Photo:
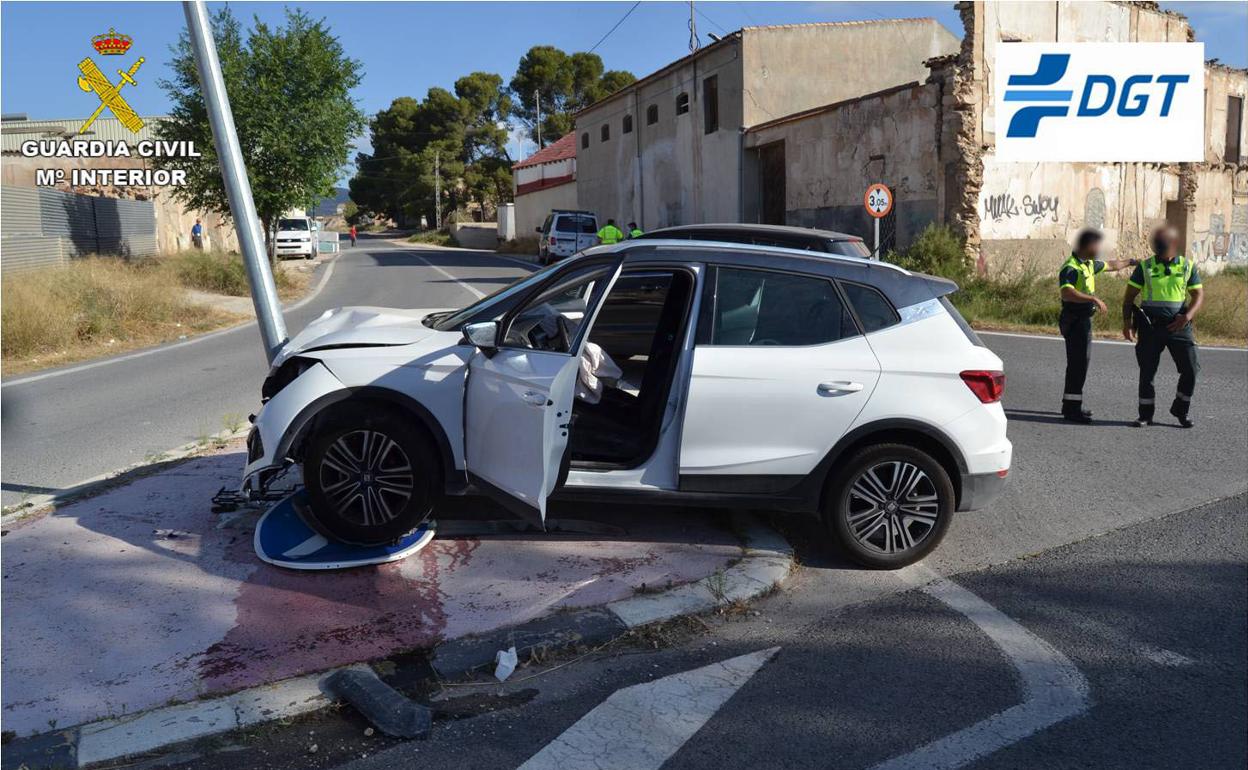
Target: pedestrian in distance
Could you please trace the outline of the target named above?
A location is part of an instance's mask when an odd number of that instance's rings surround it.
[[[357,229],[355,225],[351,225],[349,232],[349,236],[352,249],[355,247],[357,238]]]
[[[1078,234],[1071,256],[1063,263],[1059,271],[1059,288],[1062,304],[1059,320],[1059,329],[1065,341],[1066,355],[1066,366],[1062,402],[1062,417],[1067,420],[1084,424],[1092,422],[1092,411],[1083,406],[1083,390],[1088,370],[1092,347],[1092,318],[1097,311],[1106,311],[1106,304],[1095,295],[1095,277],[1106,269],[1117,270],[1138,264],[1136,260],[1099,260],[1103,237],[1101,233],[1093,229],[1085,229]]]
[[[608,245],[617,243],[624,239],[624,233],[615,225],[615,220],[609,218],[607,224],[596,233],[600,244]]]
[[[637,225],[635,222],[630,222],[628,226],[629,229],[627,237],[630,239],[635,239],[641,237],[644,233]]]
[[[1154,255],[1138,264],[1130,276],[1123,300],[1123,337],[1134,342],[1139,372],[1137,428],[1152,425],[1155,411],[1155,395],[1154,380],[1163,350],[1168,350],[1180,375],[1170,412],[1184,429],[1193,427],[1189,412],[1199,366],[1197,345],[1194,337],[1192,323],[1203,303],[1202,283],[1194,264],[1179,253],[1180,238],[1177,229],[1168,225],[1157,229],[1152,238]],[[1139,305],[1134,304],[1137,297],[1141,298]]]
[[[198,250],[203,250],[203,229],[201,221],[198,217],[191,229],[192,245]]]

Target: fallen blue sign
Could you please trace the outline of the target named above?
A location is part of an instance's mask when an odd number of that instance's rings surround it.
[[[331,541],[309,527],[299,514],[297,506],[302,504],[305,493],[301,488],[276,504],[262,516],[257,524],[254,537],[254,549],[261,560],[277,566],[301,570],[330,570],[380,564],[402,559],[419,551],[433,539],[436,527],[434,521],[427,522],[391,544],[375,546],[360,546]]]

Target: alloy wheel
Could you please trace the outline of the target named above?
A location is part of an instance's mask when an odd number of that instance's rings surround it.
[[[903,461],[886,461],[871,466],[858,475],[850,486],[847,503],[847,521],[851,535],[863,547],[881,554],[900,554],[918,547],[935,528],[940,514],[940,498],[933,480],[919,466]]]
[[[325,498],[338,516],[348,521],[365,526],[381,525],[394,520],[413,497],[416,480],[411,461],[400,445],[385,433],[374,430],[356,430],[344,434],[332,443],[325,452],[318,469],[320,485]]]

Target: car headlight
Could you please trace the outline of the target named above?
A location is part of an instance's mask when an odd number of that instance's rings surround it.
[[[295,356],[284,362],[264,380],[262,387],[262,403],[265,403],[319,361],[315,359],[305,358]]]

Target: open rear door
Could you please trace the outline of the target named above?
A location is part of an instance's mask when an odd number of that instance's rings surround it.
[[[477,351],[470,361],[465,394],[465,458],[469,479],[476,487],[537,526],[544,526],[547,497],[556,489],[568,442],[568,430],[582,351],[601,302],[620,273],[623,256],[612,255],[607,258],[576,262],[553,276],[499,322],[497,349]]]

